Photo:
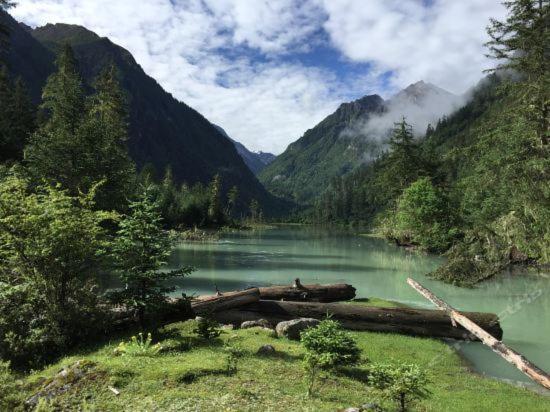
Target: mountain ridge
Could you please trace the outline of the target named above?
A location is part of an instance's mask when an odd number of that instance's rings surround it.
[[[71,44],[78,60],[82,76],[88,88],[102,69],[113,62],[119,71],[121,85],[127,96],[129,111],[129,130],[128,151],[139,168],[151,163],[159,176],[170,165],[175,182],[200,183],[207,184],[216,173],[221,175],[224,192],[234,185],[240,188],[241,204],[247,205],[255,198],[267,209],[280,202],[267,192],[246,165],[232,143],[225,138],[204,116],[184,103],[179,101],[163,89],[157,81],[148,76],[129,51],[81,26],[62,24],[51,24],[33,29],[19,24],[8,13],[0,12],[0,19],[10,27],[12,46],[8,56],[9,67],[13,74],[23,78],[34,101],[38,102],[46,79],[55,70],[54,61],[57,51],[65,42]]]

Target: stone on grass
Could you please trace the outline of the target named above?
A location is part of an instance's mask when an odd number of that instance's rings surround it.
[[[257,354],[263,356],[268,356],[273,354],[276,352],[275,348],[271,345],[270,345],[267,344],[262,346],[258,349]]]
[[[52,378],[47,380],[42,388],[36,393],[25,401],[25,404],[32,407],[36,406],[42,398],[51,399],[68,391],[80,380],[86,376],[95,365],[93,362],[85,360],[79,360],[73,364],[64,368]]]
[[[257,319],[259,320],[246,321],[241,323],[241,329],[245,329],[255,327],[260,327],[272,329],[272,326],[270,322],[265,319]]]
[[[292,340],[299,340],[301,332],[311,327],[316,327],[320,322],[319,320],[311,318],[301,318],[288,321],[284,321],[277,324],[276,329],[277,335],[280,337],[285,337]]]

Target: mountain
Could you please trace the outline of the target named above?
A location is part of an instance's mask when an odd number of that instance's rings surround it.
[[[253,152],[249,150],[241,143],[236,141],[229,136],[223,128],[217,125],[213,125],[235,145],[237,152],[241,157],[250,170],[256,175],[264,169],[264,168],[275,160],[276,156],[273,154],[260,151],[258,152]]]
[[[386,101],[377,95],[366,96],[352,102],[343,104],[334,112],[292,144],[258,175],[260,180],[271,192],[303,204],[307,204],[324,191],[334,178],[343,176],[379,156],[384,149],[384,143],[394,123],[404,116],[415,126],[416,132],[423,133],[429,123],[435,122],[442,116],[452,111],[458,105],[460,98],[434,85],[421,81],[407,87]]]
[[[224,191],[233,186],[239,186],[242,205],[247,204],[253,199],[257,199],[265,208],[278,202],[264,188],[245,164],[235,148],[210,122],[194,109],[177,100],[160,86],[154,79],[147,75],[129,52],[121,47],[81,26],[62,24],[51,24],[34,29],[18,23],[5,12],[0,12],[0,19],[11,30],[11,49],[7,58],[10,72],[23,78],[34,100],[38,102],[47,77],[53,72],[56,53],[63,44],[70,43],[79,61],[82,76],[89,88],[102,69],[112,63],[118,68],[122,87],[126,92],[129,105],[129,152],[139,168],[151,163],[161,176],[167,166],[171,166],[175,181],[192,183],[197,182],[208,183],[217,172],[221,175]]]

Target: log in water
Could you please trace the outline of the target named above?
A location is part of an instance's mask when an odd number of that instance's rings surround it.
[[[263,300],[307,301],[318,302],[334,302],[350,300],[355,298],[356,290],[352,285],[346,284],[328,284],[324,285],[316,284],[302,285],[299,279],[296,279],[293,285],[281,286],[259,287],[260,297]]]

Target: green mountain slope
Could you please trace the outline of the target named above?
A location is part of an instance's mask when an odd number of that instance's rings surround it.
[[[319,194],[321,189],[327,185],[332,177],[342,175],[352,170],[364,161],[364,157],[373,144],[366,139],[349,139],[344,134],[345,130],[356,121],[363,120],[374,114],[381,114],[384,109],[384,101],[379,95],[370,95],[349,103],[344,103],[333,113],[312,129],[308,130],[299,140],[291,144],[284,153],[279,156],[267,167],[260,173],[259,178],[269,190],[276,194],[296,201],[300,203],[306,203]]]
[[[47,77],[53,71],[55,54],[63,43],[71,44],[79,61],[83,77],[89,86],[102,69],[113,62],[119,70],[123,87],[127,94],[129,106],[129,152],[139,168],[152,163],[160,176],[170,164],[175,182],[209,182],[216,173],[220,173],[225,191],[234,186],[239,186],[242,205],[249,204],[252,199],[257,199],[267,209],[278,202],[266,191],[245,164],[232,143],[222,135],[211,123],[195,110],[171,96],[153,79],[146,74],[128,51],[82,27],[63,24],[48,25],[33,30],[16,22],[7,13],[2,13],[0,18],[10,26],[12,45],[8,61],[12,73],[22,76],[36,102]]]
[[[415,134],[420,135],[429,124],[435,122],[442,115],[451,111],[460,104],[461,98],[430,83],[420,81],[410,85],[386,101],[377,95],[366,96],[350,103],[344,103],[333,113],[312,129],[307,131],[299,140],[289,146],[285,152],[259,174],[260,179],[270,191],[300,203],[310,203],[325,190],[332,180],[339,178],[379,157],[386,150],[389,133],[395,122],[400,121],[404,115],[415,127]]]

